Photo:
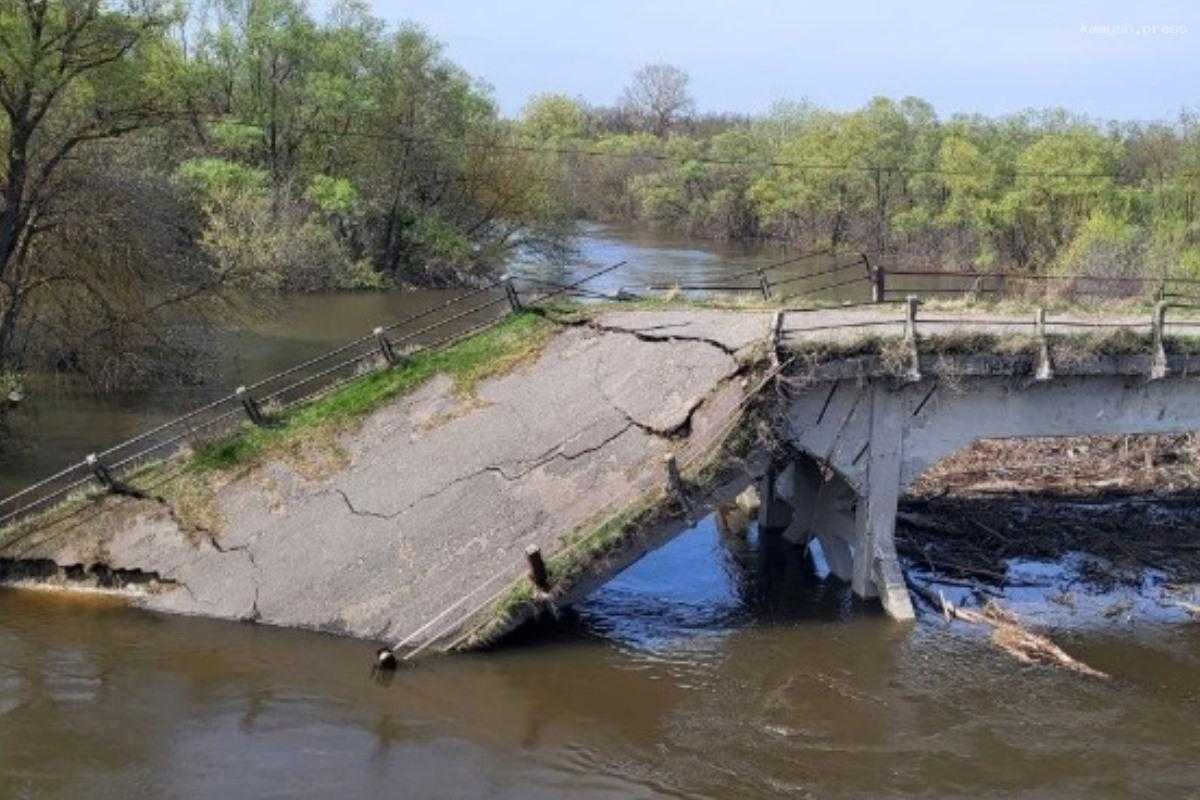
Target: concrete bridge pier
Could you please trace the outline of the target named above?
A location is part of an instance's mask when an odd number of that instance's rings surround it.
[[[877,384],[871,398],[870,438],[867,447],[867,484],[856,509],[856,541],[852,587],[857,595],[865,598],[878,595],[885,611],[896,620],[912,620],[915,615],[896,552],[894,540],[895,524],[902,484],[903,435],[905,418],[912,415],[904,408],[898,395]]]
[[[880,384],[859,387],[852,393],[833,387],[827,394],[814,395],[822,407],[814,426],[811,421],[792,442],[798,451],[785,468],[768,470],[758,489],[764,501],[759,516],[760,530],[779,531],[792,543],[804,545],[816,538],[832,575],[850,584],[859,598],[879,598],[885,610],[895,619],[912,619],[913,611],[894,546],[895,519],[901,487],[903,427],[907,414],[899,397]]]
[[[879,489],[861,498],[852,485],[835,473],[823,471],[813,458],[801,454],[775,477],[773,489],[776,500],[788,506],[789,512],[777,512],[778,521],[791,517],[781,535],[794,544],[806,545],[816,538],[831,574],[850,585],[857,595],[864,598],[879,597],[886,611],[896,619],[912,619],[913,612],[894,548],[894,524],[899,491],[899,472],[898,455],[893,449],[891,458],[878,453],[880,482],[871,484]]]
[[[794,513],[793,505],[787,499],[788,481],[785,477],[787,470],[780,471],[777,464],[773,463],[768,465],[765,473],[759,481],[758,489],[759,505],[757,522],[760,531],[767,534],[776,534],[786,531],[792,524]]]

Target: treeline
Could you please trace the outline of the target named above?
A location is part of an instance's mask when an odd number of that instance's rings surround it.
[[[1187,112],[1171,123],[1101,124],[1060,110],[1003,117],[957,116],[943,121],[924,100],[875,98],[863,109],[837,113],[805,103],[779,103],[771,113],[753,120],[684,115],[655,130],[652,113],[632,113],[628,106],[595,110],[556,94],[533,100],[522,117],[528,137],[557,150],[564,189],[577,215],[600,220],[649,223],[700,236],[728,239],[774,238],[809,247],[834,246],[881,255],[892,262],[954,271],[974,268],[1111,275],[1200,276],[1200,230],[1196,204],[1200,196],[1200,119]]]
[[[566,245],[570,223],[549,163],[518,149],[489,146],[513,141],[512,123],[502,120],[489,90],[446,58],[438,43],[416,27],[388,27],[352,0],[338,4],[319,22],[299,0],[208,0],[188,6],[167,0],[0,0],[0,377],[31,367],[80,372],[101,389],[161,378],[189,361],[183,325],[240,312],[264,291],[462,284],[496,272],[515,248],[556,257]]]
[[[696,113],[686,72],[662,63],[640,68],[613,106],[590,106],[558,94],[533,98],[516,120],[502,117],[488,88],[447,59],[437,42],[414,26],[387,27],[356,0],[341,0],[320,20],[295,0],[0,0],[0,387],[14,386],[13,373],[46,367],[86,375],[97,388],[126,387],[179,372],[191,353],[185,327],[207,319],[224,320],[277,291],[463,284],[495,275],[515,252],[566,259],[573,222],[581,218],[649,223],[714,238],[777,238],[805,247],[831,245],[929,266],[1133,274],[1200,274],[1196,205],[1200,182],[1200,123],[1188,114],[1169,124],[1104,126],[1063,112],[941,120],[924,101],[876,99],[859,111],[835,112],[790,102],[761,117]]]

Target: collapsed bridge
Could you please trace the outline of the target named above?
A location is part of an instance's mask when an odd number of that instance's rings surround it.
[[[673,506],[678,498],[696,514],[721,446],[743,423],[748,409],[767,410],[785,447],[759,459],[760,524],[800,543],[818,539],[833,572],[900,620],[913,616],[893,540],[898,497],[933,463],[981,438],[1177,432],[1200,428],[1200,402],[1192,389],[1200,360],[1180,344],[1197,321],[1168,315],[1164,304],[1147,317],[1054,318],[927,312],[912,302],[785,312],[685,308],[543,314],[552,333],[540,349],[464,393],[437,374],[351,425],[323,433],[330,441],[317,459],[295,442],[191,486],[192,494],[134,486],[135,492],[103,492],[0,532],[0,578],[25,584],[84,580],[133,591],[136,601],[151,609],[321,630],[402,645],[412,652],[479,641],[479,630],[509,628],[549,600],[570,600],[626,563],[615,552],[645,552],[638,523],[647,508]],[[523,574],[528,547],[546,554],[557,582],[548,596],[532,589]],[[661,465],[672,455],[683,477],[672,486]],[[1105,342],[1092,342],[1100,331],[1120,334]]]

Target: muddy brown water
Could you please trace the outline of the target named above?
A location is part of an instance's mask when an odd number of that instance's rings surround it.
[[[577,609],[577,617],[497,652],[431,659],[380,684],[368,672],[370,649],[361,642],[258,626],[156,616],[97,599],[0,590],[0,798],[250,797],[580,798],[1187,797],[1200,782],[1199,692],[1200,635],[1190,626],[1133,627],[1059,638],[1072,652],[1115,676],[1111,682],[1084,680],[1057,670],[1019,667],[973,632],[927,620],[909,629],[855,603],[838,583],[820,580],[793,547],[727,546],[707,522],[639,562]]]
[[[1115,677],[1103,683],[1044,668],[1025,668],[993,649],[978,632],[926,617],[914,627],[892,625],[875,607],[858,603],[797,549],[752,535],[745,545],[721,539],[707,520],[630,568],[563,620],[496,652],[430,659],[381,683],[371,677],[369,644],[316,634],[144,613],[103,596],[0,590],[0,798],[252,797],[580,798],[1190,797],[1200,785],[1200,628],[1119,620],[1055,637],[1072,654]],[[66,388],[52,402],[37,401],[9,424],[29,445],[7,448],[0,469],[10,485],[180,410],[191,397],[165,392],[101,402]],[[227,379],[243,380],[312,354],[411,308],[421,295],[343,295],[301,298],[272,323],[224,335],[240,359]],[[724,251],[626,232],[592,231],[584,253],[594,262],[658,263],[660,275],[706,278],[779,257],[770,249]],[[608,287],[657,281],[653,267],[644,275],[614,279]]]

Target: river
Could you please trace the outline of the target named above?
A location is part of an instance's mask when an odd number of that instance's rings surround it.
[[[361,642],[302,632],[148,614],[101,596],[0,590],[0,798],[465,797],[469,798],[780,797],[1188,797],[1200,786],[1200,629],[1132,620],[1082,627],[1055,637],[1073,655],[1114,676],[1110,681],[1087,680],[1063,671],[1021,667],[975,631],[927,615],[914,628],[892,624],[872,605],[861,605],[801,552],[773,540],[730,543],[707,520],[625,571],[557,626],[528,633],[519,643],[489,653],[428,659],[382,683],[368,672],[370,649]],[[170,392],[101,402],[66,387],[52,402],[37,401],[12,424],[30,444],[5,456],[4,475],[12,483],[182,409],[185,395]],[[303,297],[273,321],[227,335],[222,347],[241,347],[237,365],[213,380],[214,390],[318,351],[428,299],[390,295]],[[629,258],[641,271],[609,285],[706,278],[780,257],[769,248],[730,250],[593,228],[581,245],[586,260],[599,264]]]

